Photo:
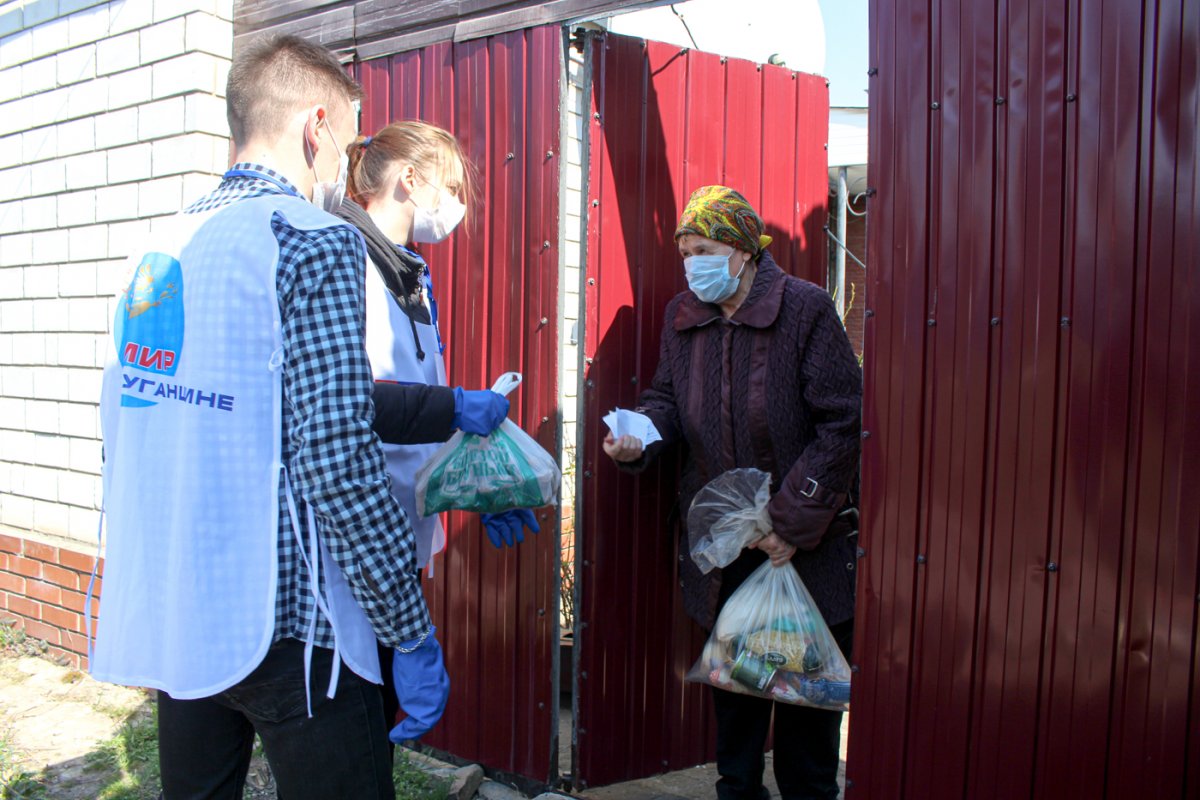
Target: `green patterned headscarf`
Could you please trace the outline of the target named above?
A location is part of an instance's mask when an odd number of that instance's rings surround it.
[[[684,210],[675,233],[676,240],[685,235],[692,234],[727,244],[756,256],[772,241],[772,237],[764,235],[765,223],[744,197],[735,190],[719,185],[698,187],[692,194]]]

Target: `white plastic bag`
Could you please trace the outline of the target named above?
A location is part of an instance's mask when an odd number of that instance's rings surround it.
[[[690,554],[702,573],[706,574],[714,568],[723,568],[733,562],[744,548],[772,531],[772,523],[767,507],[770,497],[770,474],[752,468],[741,468],[725,472],[704,486],[695,496],[688,512],[687,523]]]
[[[486,438],[458,430],[417,472],[415,478],[415,491],[418,512],[424,516],[452,509],[491,513],[517,508],[536,508],[556,502],[562,474],[555,459],[530,436],[508,418]],[[500,376],[492,388],[497,393],[506,395],[521,384],[522,376],[511,371]]]
[[[701,655],[686,677],[688,681],[706,683],[726,690],[793,704],[842,711],[849,709],[850,668],[807,589],[790,563],[777,567],[767,560],[730,596]]]

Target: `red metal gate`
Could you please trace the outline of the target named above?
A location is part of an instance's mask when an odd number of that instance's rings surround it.
[[[457,136],[480,173],[481,201],[449,243],[426,248],[433,273],[451,385],[487,388],[502,371],[521,370],[526,380],[514,396],[511,417],[551,452],[558,452],[558,245],[561,28],[549,25],[457,44],[446,43],[358,64],[357,73],[366,90],[361,129],[369,134],[395,119],[422,119],[446,128]],[[435,563],[435,578],[423,581],[452,677],[452,695],[443,720],[427,740],[433,746],[491,767],[544,781],[551,780],[552,750],[557,729],[558,510],[542,510],[540,536],[530,537],[518,548],[496,551],[486,540],[474,515],[451,514],[447,524],[448,549]]]
[[[1197,614],[1200,529],[1200,272],[1200,165],[1200,2],[1115,0],[983,3],[954,0],[872,0],[870,160],[872,186],[864,422],[863,545],[848,772],[850,798],[1082,798],[1194,798],[1200,795],[1200,687],[1197,678]]]
[[[824,285],[827,262],[822,230],[827,214],[828,184],[825,149],[828,126],[828,93],[824,78],[612,34],[591,39],[589,61],[593,86],[588,151],[585,353],[586,357],[580,501],[578,668],[577,777],[581,786],[604,784],[706,762],[713,746],[707,693],[681,679],[703,645],[703,633],[683,615],[677,581],[676,530],[667,521],[676,497],[676,463],[668,459],[636,480],[619,474],[599,447],[605,429],[599,418],[615,406],[631,407],[655,373],[663,309],[670,298],[686,287],[672,233],[689,191],[703,184],[724,183],[740,189],[762,214],[775,241],[771,249],[784,268]]]

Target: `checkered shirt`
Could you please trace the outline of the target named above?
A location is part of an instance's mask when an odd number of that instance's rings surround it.
[[[424,635],[431,625],[415,561],[415,539],[405,512],[391,494],[383,453],[371,428],[373,379],[365,350],[364,283],[365,250],[360,234],[347,224],[313,231],[296,230],[276,213],[271,226],[280,246],[276,279],[285,359],[282,375],[282,454],[302,522],[311,504],[321,536],[382,643],[392,648]],[[316,646],[333,647],[332,624],[315,607],[310,574],[295,534],[281,480],[278,537],[279,568],[274,639],[293,638],[305,640],[316,617]],[[279,185],[251,175],[229,175],[215,190],[189,206],[184,213],[200,213],[266,194],[284,193]],[[294,191],[283,176],[257,164],[239,163],[232,170],[265,174]]]

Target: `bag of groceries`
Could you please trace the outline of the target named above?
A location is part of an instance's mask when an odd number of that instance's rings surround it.
[[[458,431],[416,472],[415,491],[418,512],[424,516],[453,509],[489,513],[494,513],[517,508],[536,508],[556,502],[561,476],[557,462],[547,451],[510,419],[506,419],[497,429],[485,437]],[[491,390],[506,395],[521,384],[522,376],[511,371],[501,375]]]
[[[850,668],[806,587],[790,562],[778,567],[766,560],[728,599],[700,656],[686,677],[690,681],[704,683],[726,690],[799,705],[842,711],[849,709]],[[766,506],[757,490],[751,495],[745,475],[732,477],[734,473],[757,472],[753,470],[737,470],[720,476],[696,496],[709,498],[722,497],[721,504],[740,503],[745,514],[737,524],[729,506],[725,513],[711,515],[716,524],[729,523],[729,530],[719,537],[712,537],[692,526],[701,521],[695,502],[688,518],[690,543],[706,548],[691,554],[701,568],[713,557],[713,538],[741,541],[752,527],[762,524],[757,510]],[[712,566],[725,566],[736,558],[740,548],[731,555],[723,550]],[[705,493],[724,478],[719,491]]]

